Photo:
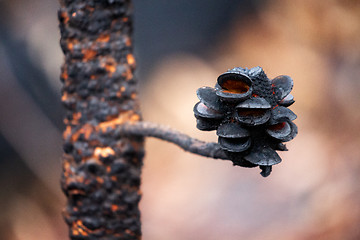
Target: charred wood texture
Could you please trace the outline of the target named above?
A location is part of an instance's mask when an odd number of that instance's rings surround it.
[[[62,101],[67,111],[65,119],[63,170],[61,181],[61,186],[67,198],[67,205],[64,211],[64,218],[70,229],[70,239],[141,239],[140,215],[138,204],[141,196],[139,190],[143,153],[143,138],[139,136],[116,137],[114,133],[119,126],[125,123],[133,123],[141,120],[137,97],[136,81],[133,76],[135,62],[132,52],[132,9],[130,0],[62,0],[59,16],[61,35],[61,46],[65,56],[65,62],[62,67],[61,80],[63,82]]]
[[[135,122],[137,123],[124,124],[118,127],[115,134],[116,137],[121,138],[125,136],[135,136],[152,137],[167,141],[175,144],[184,150],[188,152],[202,156],[216,159],[229,160],[229,156],[225,152],[218,143],[210,142],[205,142],[191,137],[178,131],[166,126],[162,126],[154,123],[148,122]]]

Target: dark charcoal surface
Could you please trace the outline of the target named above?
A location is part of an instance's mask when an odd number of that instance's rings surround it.
[[[117,139],[114,134],[115,128],[122,123],[137,121],[141,119],[137,101],[136,82],[133,76],[135,62],[132,52],[132,14],[130,0],[63,0],[59,15],[61,38],[60,44],[65,55],[65,62],[62,68],[61,80],[63,84],[62,94],[62,102],[67,111],[65,119],[63,171],[61,182],[62,188],[68,199],[67,207],[64,212],[64,217],[70,228],[70,239],[141,239],[140,213],[138,207],[141,196],[139,190],[143,153],[143,139],[139,137]]]

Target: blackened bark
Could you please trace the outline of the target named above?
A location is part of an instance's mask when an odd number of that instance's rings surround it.
[[[65,119],[63,171],[61,181],[62,188],[68,200],[64,213],[65,219],[70,228],[70,239],[141,239],[140,213],[138,207],[140,196],[139,188],[143,154],[143,138],[138,136],[116,138],[114,132],[117,127],[124,123],[138,122],[141,118],[138,105],[136,83],[133,74],[135,67],[135,61],[132,52],[132,9],[130,0],[62,0],[59,16],[61,35],[61,46],[65,56],[65,62],[62,68],[61,79],[63,83],[62,100],[67,112]]]
[[[137,123],[124,124],[118,127],[116,131],[115,136],[120,138],[126,136],[135,136],[152,137],[164,140],[175,144],[184,150],[195,154],[210,158],[226,160],[230,160],[228,156],[218,143],[210,142],[205,142],[191,137],[176,130],[170,128],[166,126],[162,126],[154,123],[148,122],[135,122]]]

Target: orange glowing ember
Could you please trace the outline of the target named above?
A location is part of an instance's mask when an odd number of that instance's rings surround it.
[[[117,93],[116,92],[117,97],[121,97],[123,92],[125,92],[126,89],[123,85]]]
[[[73,49],[73,43],[69,42],[68,45],[68,49],[72,51]]]
[[[64,93],[61,98],[61,102],[62,100],[63,102],[67,100],[68,99],[68,95],[67,92],[64,92]]]
[[[118,115],[119,116],[115,118],[101,123],[100,122],[96,129],[98,130],[105,131],[109,128],[113,129],[117,126],[129,121],[136,121],[131,118],[135,115],[133,111],[127,111],[129,112],[124,112]],[[136,117],[139,118],[139,117],[140,116]]]
[[[73,119],[77,121],[78,120],[80,119],[82,115],[81,112],[77,112],[73,114]]]
[[[135,122],[140,120],[140,116],[138,115],[133,115],[130,120],[131,122]]]
[[[120,117],[104,122],[101,123],[97,126],[103,131],[104,131],[109,127],[114,129],[116,126],[121,124],[124,123],[124,119]]]
[[[61,18],[63,18],[64,25],[65,24],[67,24],[69,20],[69,17],[67,13],[66,12],[62,12],[61,14]]]
[[[115,155],[115,151],[112,148],[108,147],[103,148],[99,147],[97,147],[96,149],[95,147],[94,155],[97,157],[101,157],[105,158],[110,156],[111,155]]]
[[[102,35],[95,41],[100,42],[109,42],[110,38],[110,35],[108,34],[104,35]]]
[[[71,136],[72,130],[70,126],[67,126],[63,134],[63,138],[66,139]]]
[[[83,57],[84,60],[87,61],[92,59],[96,57],[97,53],[95,50],[89,49],[82,49],[82,51],[81,51],[84,56]]]
[[[131,39],[127,37],[125,43],[125,44],[127,47],[131,46]]]
[[[70,163],[66,161],[65,163],[64,161],[63,168],[64,169],[63,173],[65,177],[69,177],[70,173],[72,173],[72,171]]]
[[[118,210],[120,208],[116,205],[114,203],[111,207],[111,210],[114,212]]]
[[[113,73],[116,71],[116,66],[111,64],[107,64],[105,67],[106,71],[112,74]]]
[[[68,75],[66,69],[65,69],[61,75],[61,78],[65,80],[64,81],[68,79]]]
[[[84,226],[81,220],[77,220],[76,222],[73,222],[72,231],[73,235],[79,236],[78,235],[84,236],[88,236],[88,233],[86,231],[87,228]]]
[[[133,65],[135,64],[135,59],[133,55],[132,54],[128,54],[127,56],[127,60],[128,64]]]
[[[74,45],[79,43],[79,41],[75,39],[71,39],[68,41],[68,45],[67,46],[70,51],[72,51],[74,47]]]
[[[133,79],[133,75],[131,69],[128,69],[126,73],[126,80],[128,81],[132,79]]]
[[[71,140],[73,141],[77,141],[77,140],[81,134],[84,134],[85,139],[89,139],[89,138],[92,133],[94,129],[94,127],[90,124],[86,123],[88,124],[85,124],[71,136]]]
[[[72,229],[72,235],[77,236],[79,235],[79,231],[76,229]]]
[[[105,183],[104,182],[104,179],[100,177],[96,177],[97,182],[101,184]]]
[[[103,58],[101,61],[101,66],[108,72],[111,77],[112,75],[116,70],[116,67],[117,63],[114,58],[110,57],[106,57],[108,58]]]

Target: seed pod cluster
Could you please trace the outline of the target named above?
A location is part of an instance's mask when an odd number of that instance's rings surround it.
[[[259,166],[262,170],[261,174],[265,177],[271,173],[273,165],[280,163],[281,159],[276,151],[287,151],[286,146],[282,143],[292,140],[297,134],[297,127],[293,122],[297,117],[288,107],[294,103],[294,98],[290,93],[293,87],[293,80],[288,76],[279,76],[271,80],[268,78],[261,67],[255,67],[250,69],[237,67],[226,72],[218,77],[215,88],[207,87],[202,87],[197,90],[197,95],[200,101],[194,107],[194,113],[197,120],[197,128],[204,131],[210,131],[215,130],[218,137],[218,143],[235,165],[246,167],[254,167]]]

